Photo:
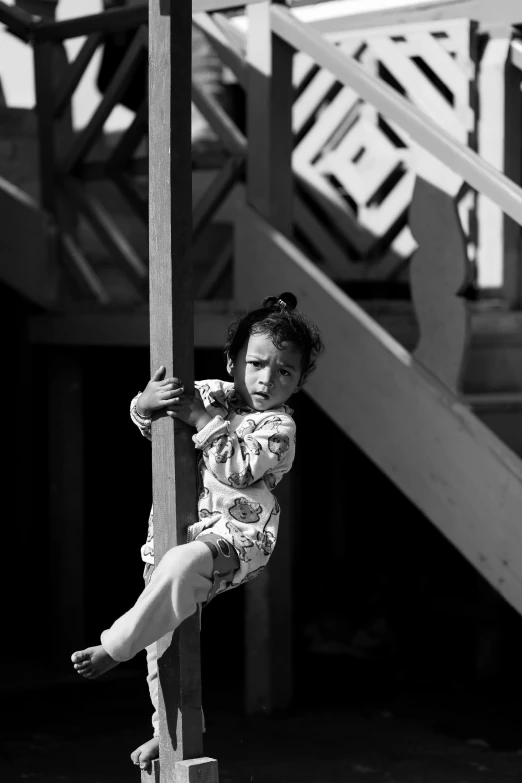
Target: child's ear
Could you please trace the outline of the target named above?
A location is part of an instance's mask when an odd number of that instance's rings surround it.
[[[227,364],[226,366],[228,374],[232,377],[234,376],[234,364],[231,358],[228,355],[227,360]]]

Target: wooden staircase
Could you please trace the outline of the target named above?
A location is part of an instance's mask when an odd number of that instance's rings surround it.
[[[462,400],[421,365],[282,235],[250,209],[245,209],[237,224],[237,255],[249,255],[249,264],[239,264],[236,279],[236,291],[242,305],[248,307],[257,304],[259,290],[293,290],[304,311],[320,325],[327,348],[318,373],[310,378],[306,388],[313,399],[337,424],[423,512],[472,564],[518,611],[522,613],[522,534],[520,530],[520,510],[522,502],[522,460],[481,423]],[[354,520],[354,524],[371,524],[363,520]]]

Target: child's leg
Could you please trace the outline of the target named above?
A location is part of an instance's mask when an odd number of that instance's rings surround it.
[[[157,644],[154,643],[146,648],[147,658],[147,680],[151,701],[154,708],[154,712],[152,717],[153,737],[134,750],[131,754],[131,759],[135,765],[145,770],[149,769],[151,763],[154,759],[159,757],[159,725],[158,702],[158,683],[157,660]]]
[[[176,629],[184,619],[195,613],[198,604],[204,602],[212,588],[213,566],[213,556],[209,547],[203,542],[195,541],[188,544],[177,546],[167,552],[158,565],[150,581],[132,608],[115,622],[110,629],[104,631],[101,637],[102,644],[73,654],[72,659],[78,672],[89,678],[95,678],[121,662],[129,659],[168,633]]]
[[[147,681],[150,697],[154,710],[152,717],[153,737],[159,737],[159,724],[158,701],[158,681],[157,658],[157,645],[155,642],[146,648],[147,658]]]

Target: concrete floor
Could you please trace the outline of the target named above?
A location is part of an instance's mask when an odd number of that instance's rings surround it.
[[[208,730],[205,741],[205,754],[219,759],[220,783],[464,783],[519,783],[522,778],[522,722],[515,704],[495,703],[449,689],[446,693],[402,688],[392,697],[357,698],[357,703],[338,704],[331,689],[322,693],[315,682],[313,705],[302,704],[287,714],[272,718],[246,718],[241,714],[239,689],[212,685],[204,695]],[[1,783],[28,781],[38,783],[139,783],[139,774],[128,758],[130,752],[148,737],[150,706],[141,673],[122,667],[104,680],[90,683],[71,676],[21,682],[12,679],[4,666],[0,689],[2,708]]]

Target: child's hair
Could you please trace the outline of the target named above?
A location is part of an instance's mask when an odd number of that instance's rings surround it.
[[[324,348],[317,326],[296,309],[297,299],[293,293],[286,292],[277,297],[268,297],[264,299],[262,307],[249,312],[241,316],[228,328],[226,341],[224,349],[225,360],[230,359],[234,362],[239,352],[252,334],[262,334],[268,336],[272,341],[277,349],[281,349],[285,343],[293,343],[302,353],[301,377],[300,384],[302,386],[310,374],[315,370],[317,358]]]

